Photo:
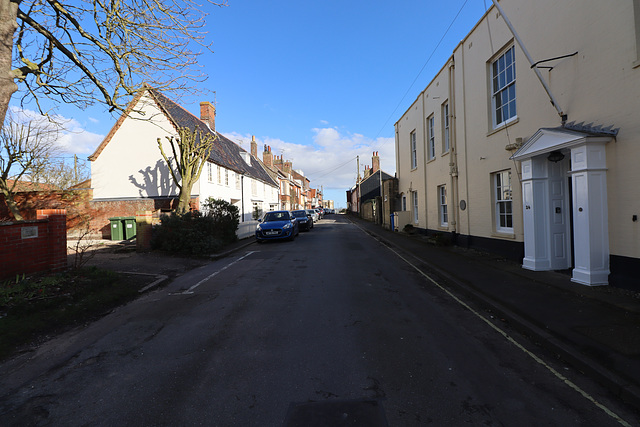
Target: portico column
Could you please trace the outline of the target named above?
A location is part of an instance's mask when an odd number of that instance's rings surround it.
[[[548,180],[546,164],[547,160],[543,157],[534,157],[522,161],[523,222],[524,232],[524,243],[525,255],[523,261],[523,268],[536,271],[550,270],[550,260],[548,236],[548,214],[548,190],[547,186]]]
[[[575,262],[575,267],[573,271],[572,281],[591,286],[608,285],[609,263],[608,215],[606,169],[606,160],[605,143],[593,143],[577,145],[571,148],[572,171],[571,169],[573,197],[573,227]]]

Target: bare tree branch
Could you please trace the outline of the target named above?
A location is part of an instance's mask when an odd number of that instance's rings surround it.
[[[84,108],[97,102],[104,104],[111,111],[124,112],[129,101],[146,84],[165,92],[173,92],[176,96],[194,89],[196,84],[207,78],[198,62],[199,55],[211,50],[206,38],[206,8],[191,0],[0,0],[0,121],[4,118],[9,100],[19,84],[22,102],[35,101],[41,113],[46,114],[39,100],[46,98]],[[227,1],[217,2],[206,0],[205,6],[225,6]]]
[[[158,145],[162,155],[169,168],[175,183],[180,190],[178,205],[176,210],[181,213],[188,210],[192,187],[200,177],[204,165],[209,157],[214,143],[218,136],[198,128],[192,130],[188,128],[180,128],[178,131],[178,137],[171,136],[165,138],[168,140],[174,155],[172,159],[168,158],[165,153],[163,148],[161,138],[157,139]]]
[[[12,116],[8,116],[5,124],[0,131],[0,193],[4,195],[7,205],[16,220],[22,220],[23,218],[14,199],[14,195],[19,181],[24,178],[44,173],[49,164],[51,157],[57,153],[55,142],[57,134],[57,129],[36,122],[20,123],[14,120]]]

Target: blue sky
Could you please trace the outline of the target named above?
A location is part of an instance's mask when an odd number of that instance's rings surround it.
[[[282,155],[310,178],[312,187],[324,189],[325,199],[333,199],[338,207],[346,207],[345,191],[354,185],[356,176],[356,155],[360,156],[361,169],[370,164],[373,151],[379,151],[382,170],[393,175],[395,171],[394,124],[443,65],[456,46],[473,27],[491,4],[491,0],[463,0],[435,1],[403,0],[396,2],[372,0],[328,0],[316,2],[297,1],[229,0],[227,8],[207,6],[208,40],[212,42],[214,52],[202,54],[200,61],[209,77],[201,86],[211,92],[202,99],[193,97],[182,100],[182,106],[199,116],[199,101],[215,101],[217,106],[216,129],[249,150],[250,135],[256,135],[260,156],[263,144],[271,145],[273,154]],[[98,106],[84,111],[69,107],[58,110],[60,114],[70,120],[67,127],[74,129],[61,140],[66,152],[87,158],[113,126],[115,119]]]

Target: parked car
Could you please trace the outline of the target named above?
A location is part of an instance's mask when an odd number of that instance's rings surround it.
[[[314,223],[318,221],[319,221],[320,218],[318,213],[313,209],[307,209],[306,211],[312,218],[314,222]]]
[[[321,208],[315,208],[315,210],[318,214],[320,219],[322,219],[324,215],[323,209]]]
[[[299,233],[299,224],[297,219],[292,215],[290,211],[270,211],[265,214],[263,218],[259,220],[259,224],[257,225],[255,234],[258,242],[262,242],[268,240],[274,240],[283,239],[294,240]]]
[[[292,210],[292,215],[297,219],[299,226],[300,231],[310,231],[313,226],[313,220],[306,210]]]

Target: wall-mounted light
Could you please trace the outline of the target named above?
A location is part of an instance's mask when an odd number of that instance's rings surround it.
[[[564,157],[565,157],[563,153],[559,151],[554,151],[550,152],[547,158],[550,161],[556,163],[564,159]]]

